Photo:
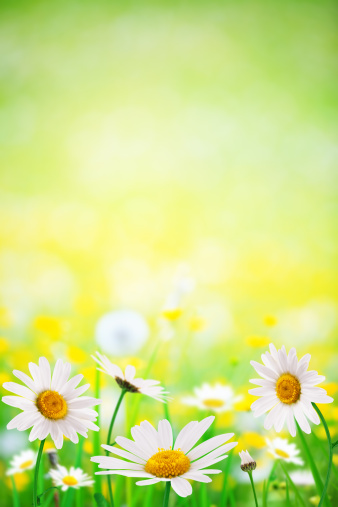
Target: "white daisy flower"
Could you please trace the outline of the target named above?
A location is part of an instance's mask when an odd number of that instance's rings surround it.
[[[36,460],[36,456],[37,456],[35,452],[31,450],[25,450],[19,454],[14,456],[10,463],[10,468],[7,470],[6,475],[12,475],[25,472],[27,470],[31,469],[35,466]]]
[[[149,327],[146,321],[142,315],[132,310],[117,310],[103,315],[97,323],[95,332],[96,336],[96,340],[102,350],[106,353],[118,356],[131,355],[135,354],[142,348],[149,336]]]
[[[301,486],[313,485],[314,483],[314,479],[312,474],[311,471],[307,470],[297,470],[289,473],[290,476],[294,484]]]
[[[251,456],[248,451],[242,451],[238,453],[241,459],[241,469],[246,472],[250,471],[255,470],[257,465],[256,462]]]
[[[71,467],[68,471],[64,466],[57,465],[56,469],[50,469],[49,474],[52,479],[55,486],[61,486],[61,490],[65,492],[69,487],[77,489],[84,486],[91,486],[94,482],[87,473],[84,473],[83,469]]]
[[[320,420],[311,403],[330,403],[334,400],[329,397],[324,389],[315,386],[325,380],[325,376],[321,376],[315,371],[306,371],[311,357],[308,353],[298,361],[295,348],[291,349],[288,356],[284,346],[278,352],[273,344],[270,344],[270,352],[261,355],[264,365],[251,360],[252,365],[262,378],[250,380],[250,382],[261,387],[249,390],[250,394],[262,397],[251,405],[255,417],[258,417],[264,413],[270,411],[265,420],[264,426],[268,431],[273,425],[277,433],[281,431],[286,421],[289,432],[294,437],[296,433],[295,418],[301,429],[306,433],[310,433],[311,429],[307,418],[315,424],[319,424]]]
[[[89,388],[89,384],[76,388],[84,376],[79,374],[68,380],[71,368],[69,363],[64,363],[59,359],[56,363],[52,376],[49,361],[44,357],[40,357],[38,366],[34,363],[29,363],[29,369],[33,379],[21,371],[14,370],[13,374],[23,382],[27,387],[21,385],[14,382],[5,382],[2,387],[19,396],[4,396],[1,401],[24,411],[14,418],[7,424],[7,429],[16,429],[23,431],[32,427],[29,437],[30,442],[37,439],[44,440],[49,434],[59,450],[63,444],[63,434],[74,443],[78,443],[78,433],[87,438],[88,428],[98,432],[99,428],[94,422],[99,414],[88,407],[98,404],[102,401],[88,396],[79,397]]]
[[[168,393],[163,387],[158,385],[160,382],[156,380],[147,380],[140,378],[134,378],[136,371],[135,367],[131,365],[128,365],[123,373],[120,367],[110,362],[108,358],[96,351],[97,357],[93,356],[92,357],[100,366],[98,370],[109,375],[115,379],[120,388],[133,393],[141,393],[151,397],[159,401],[164,402],[168,399],[167,395]]]
[[[182,403],[190,406],[194,406],[202,410],[214,411],[216,413],[232,410],[235,403],[241,400],[244,396],[235,396],[233,389],[230,386],[217,383],[213,386],[205,382],[201,387],[194,388],[194,392],[195,396],[185,397],[181,399]]]
[[[237,445],[237,441],[225,444],[235,434],[231,433],[216,436],[194,447],[197,442],[207,430],[214,420],[214,416],[209,416],[200,422],[194,421],[187,424],[179,433],[173,446],[173,434],[171,426],[168,420],[161,420],[158,425],[158,431],[147,421],[143,421],[139,426],[135,426],[130,430],[134,441],[123,437],[118,437],[114,440],[121,448],[115,446],[101,445],[104,449],[123,458],[121,459],[111,457],[97,456],[91,458],[92,461],[99,463],[99,467],[107,470],[95,474],[118,474],[130,477],[137,477],[145,479],[136,483],[138,485],[148,485],[163,481],[171,481],[171,485],[179,496],[186,497],[192,493],[192,487],[188,480],[194,480],[200,482],[212,482],[208,475],[221,473],[221,470],[216,470],[209,467],[227,457],[225,453]]]
[[[292,443],[290,444],[287,439],[278,438],[271,440],[266,437],[266,441],[268,446],[268,452],[276,459],[282,459],[288,463],[292,463],[296,465],[303,465],[304,461],[298,456],[300,452],[297,448],[295,444]]]

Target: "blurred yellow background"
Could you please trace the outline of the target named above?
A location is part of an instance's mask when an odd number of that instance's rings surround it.
[[[89,355],[97,349],[94,341],[96,321],[107,311],[126,308],[141,312],[151,327],[151,336],[135,361],[147,361],[160,331],[159,318],[177,272],[187,273],[196,283],[182,305],[182,315],[172,324],[175,336],[189,336],[184,353],[189,356],[196,376],[184,377],[179,356],[182,341],[167,341],[153,370],[173,393],[190,391],[193,383],[230,377],[244,391],[252,372],[248,361],[271,340],[313,354],[311,366],[328,376],[328,382],[337,382],[337,244],[336,240],[337,84],[335,1],[232,1],[87,1],[53,1],[2,3],[0,22],[1,67],[0,156],[0,350],[2,358],[1,380],[10,380],[12,368],[27,370],[27,363],[43,354],[53,361],[59,356],[71,360],[79,370],[93,379],[93,365]],[[234,374],[236,364],[242,363],[241,375]]]

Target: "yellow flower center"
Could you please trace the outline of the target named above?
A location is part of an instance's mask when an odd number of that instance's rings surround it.
[[[150,458],[147,462],[145,466],[145,471],[157,477],[166,478],[170,479],[177,476],[181,475],[188,471],[190,467],[190,460],[184,453],[179,450],[169,450],[159,449],[159,451]]]
[[[43,392],[38,396],[37,401],[37,408],[46,418],[55,420],[63,418],[67,412],[67,404],[62,395],[61,395],[55,391],[48,390]]]
[[[283,403],[288,404],[292,404],[298,401],[300,397],[301,391],[301,386],[297,378],[292,375],[287,373],[280,376],[276,384],[276,392],[277,396]]]
[[[21,464],[20,464],[19,468],[21,469],[25,469],[32,465],[33,464],[33,460],[28,460],[26,461]]]
[[[220,408],[224,406],[224,401],[216,398],[210,398],[203,400],[203,404],[208,408]]]
[[[287,453],[281,449],[275,449],[275,453],[280,457],[287,459],[290,457],[288,453]]]
[[[75,477],[71,476],[65,476],[62,480],[65,485],[70,486],[76,486],[74,485],[78,484],[78,481]]]

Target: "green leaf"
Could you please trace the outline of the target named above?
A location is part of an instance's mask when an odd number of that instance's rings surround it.
[[[95,493],[94,496],[94,498],[98,507],[108,507],[108,504],[106,500],[102,494],[100,493]]]
[[[332,443],[332,449],[336,447],[337,445],[338,447],[338,439],[336,442]]]

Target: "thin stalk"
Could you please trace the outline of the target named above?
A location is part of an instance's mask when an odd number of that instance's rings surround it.
[[[255,501],[255,503],[256,507],[258,507],[258,503],[256,494],[255,489],[254,483],[252,475],[252,471],[249,471],[248,473],[250,480],[252,488]]]
[[[163,503],[163,507],[168,507],[169,503],[169,499],[171,486],[171,481],[166,481],[165,491],[164,496]]]
[[[326,479],[325,482],[320,501],[318,507],[322,507],[323,504],[326,497],[326,495],[330,478],[331,470],[332,466],[333,452],[332,443],[330,433],[326,422],[325,419],[317,405],[313,402],[312,404],[318,415],[324,427],[328,442],[329,454],[329,460]]]
[[[41,460],[45,439],[43,439],[40,443],[37,459],[36,463],[34,476],[33,491],[33,503],[34,507],[37,507],[37,495],[38,497],[37,491],[38,483],[39,471]]]
[[[93,469],[95,483],[94,488],[94,492],[102,494],[102,476],[95,474],[97,464],[93,464],[94,471]],[[93,446],[94,456],[98,456],[100,453],[100,432],[96,431],[98,432],[93,432]],[[95,398],[100,398],[100,371],[96,369],[95,374],[95,381],[94,394]],[[96,423],[100,428],[100,414],[101,410],[100,405],[95,408],[98,414]],[[95,500],[94,503],[95,506]]]
[[[20,507],[20,502],[18,493],[16,488],[15,481],[13,475],[10,476],[12,484],[13,498],[13,507]]]
[[[231,450],[228,457],[226,461],[224,473],[223,483],[221,497],[221,507],[226,507],[228,498],[228,490],[227,485],[229,472],[231,467],[232,457],[233,459],[233,450]]]
[[[315,462],[313,458],[305,437],[297,421],[296,422],[299,436],[301,440],[303,448],[310,466],[311,470],[316,486],[318,494],[321,495],[322,492],[324,487],[322,480],[320,476]],[[325,499],[325,502],[328,507],[330,505],[327,499]]]
[[[122,388],[120,396],[118,400],[111,420],[108,432],[107,443],[107,445],[110,445],[112,431],[117,415],[119,409],[122,402],[123,398],[127,391],[123,389]],[[109,495],[111,507],[114,507],[114,502],[112,489],[111,480],[111,475],[109,474],[107,475],[108,485]],[[106,451],[106,456],[108,456],[110,451]]]
[[[292,480],[286,468],[282,462],[283,461],[279,460],[280,465],[287,479],[292,487],[297,498],[301,503],[304,507],[306,507],[305,501],[304,501],[299,492],[298,489]]]
[[[273,476],[275,472],[276,467],[278,463],[278,461],[275,461],[272,467],[269,475],[268,478],[264,494],[263,493],[264,501],[264,505],[267,505],[268,499],[269,487]]]
[[[204,507],[209,507],[210,503],[209,503],[207,491],[205,483],[200,483],[200,496],[201,506]]]
[[[289,484],[287,480],[286,482],[286,498],[287,506],[289,507],[290,505],[289,490]]]

